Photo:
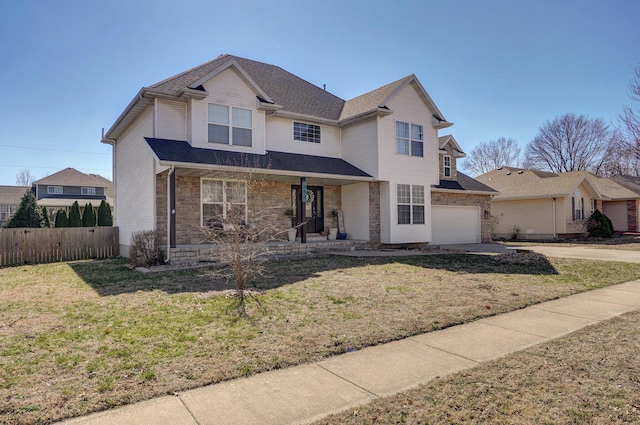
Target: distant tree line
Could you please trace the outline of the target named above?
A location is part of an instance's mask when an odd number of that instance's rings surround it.
[[[58,228],[69,227],[80,227],[113,226],[113,220],[110,204],[103,199],[96,211],[91,203],[85,204],[83,211],[81,215],[79,203],[76,200],[72,205],[68,215],[65,209],[58,209],[55,215],[54,222],[54,227]],[[34,194],[29,189],[23,196],[17,210],[5,224],[4,227],[9,228],[50,228],[51,224],[46,207],[38,207]]]
[[[479,143],[470,153],[463,165],[464,169],[477,176],[503,166],[519,167],[555,172],[588,171],[597,175],[608,176],[622,174],[640,176],[640,66],[636,66],[628,88],[633,106],[624,106],[623,111],[618,120],[618,125],[612,128],[601,119],[568,113],[545,122],[539,129],[538,133],[525,147],[523,155],[515,139],[501,137],[495,140]]]

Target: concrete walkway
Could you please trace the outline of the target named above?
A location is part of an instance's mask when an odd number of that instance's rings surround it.
[[[71,420],[63,423],[78,425],[152,424],[157,425],[253,424],[268,425],[305,424],[342,410],[353,408],[379,397],[391,395],[429,381],[437,377],[448,375],[561,336],[640,307],[640,279],[540,304],[513,312],[479,320],[474,322],[338,356],[316,363],[256,375],[188,391],[176,396],[167,396]]]

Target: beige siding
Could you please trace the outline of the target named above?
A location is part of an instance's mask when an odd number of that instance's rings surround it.
[[[342,158],[346,161],[350,163],[378,179],[379,175],[378,162],[379,162],[378,145],[377,119],[371,119],[371,120],[355,124],[342,129]]]
[[[370,240],[369,217],[369,183],[359,183],[342,186],[342,207],[344,218],[344,222],[349,239],[366,240]]]
[[[155,137],[159,138],[175,140],[187,140],[187,104],[183,102],[156,99],[156,124]]]
[[[514,226],[519,228],[521,237],[554,237],[553,212],[553,199],[539,199],[537,200],[505,201],[491,201],[491,211],[494,218],[493,234],[499,237],[510,237]],[[563,206],[561,201],[556,206],[556,216],[557,222],[556,231],[559,233],[564,233],[565,226],[559,226],[564,221],[562,216]]]
[[[612,221],[613,227],[615,231],[625,232],[629,230],[628,221],[627,201],[615,201],[611,202],[603,202],[603,213]]]
[[[265,116],[264,112],[257,110],[257,101],[256,94],[234,70],[229,68],[202,85],[209,94],[206,99],[193,101],[191,111],[192,133],[192,146],[197,147],[265,154]],[[252,148],[208,143],[207,131],[208,109],[208,103],[213,103],[252,110]]]
[[[114,180],[116,191],[115,221],[120,231],[119,239],[125,250],[122,254],[126,255],[132,232],[155,229],[155,179],[154,170],[155,160],[149,147],[143,137],[153,136],[153,107],[148,106],[116,142]]]
[[[320,156],[341,158],[340,138],[341,136],[339,128],[331,125],[315,123],[309,120],[296,120],[278,117],[268,117],[266,123],[266,130],[267,150],[287,152]],[[316,143],[296,141],[293,138],[293,121],[317,125],[321,126],[321,143]]]

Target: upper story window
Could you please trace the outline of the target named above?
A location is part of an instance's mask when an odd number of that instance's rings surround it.
[[[63,186],[47,186],[47,193],[50,194],[63,194]]]
[[[252,146],[252,114],[251,110],[214,104],[208,104],[208,142],[215,143],[239,146]]]
[[[397,202],[398,224],[425,224],[425,206],[424,185],[397,184]]]
[[[399,154],[420,157],[424,157],[423,136],[424,138],[423,130],[423,126],[419,125],[396,121],[396,153]]]
[[[96,188],[94,187],[81,187],[81,195],[95,195],[96,193]]]
[[[444,156],[443,157],[443,173],[444,177],[451,177],[451,156],[447,155],[446,155]]]
[[[293,128],[294,140],[299,141],[317,143],[321,143],[321,130],[320,126],[316,125],[297,122],[293,122]]]

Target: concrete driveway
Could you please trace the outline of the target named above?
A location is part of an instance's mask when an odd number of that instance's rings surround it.
[[[552,245],[533,245],[513,247],[495,243],[497,244],[472,244],[442,245],[440,249],[447,250],[477,253],[494,253],[512,252],[516,250],[524,250],[541,253],[549,257],[610,261],[640,263],[640,251],[628,251],[624,250],[588,248],[572,246]]]

